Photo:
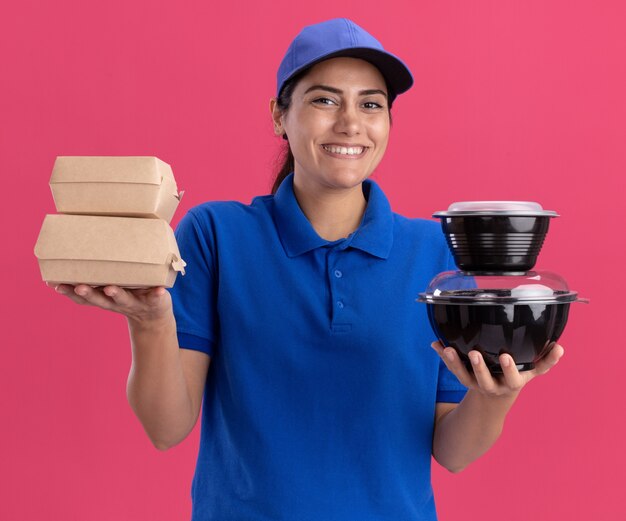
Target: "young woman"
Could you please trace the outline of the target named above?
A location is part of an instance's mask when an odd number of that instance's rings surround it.
[[[388,52],[370,35],[348,19],[336,19],[304,28],[290,46],[278,72],[277,96],[269,102],[275,133],[287,140],[289,151],[271,195],[257,197],[248,205],[236,202],[208,202],[190,209],[175,231],[187,272],[172,289],[126,290],[120,287],[58,286],[57,290],[75,301],[122,313],[128,318],[133,358],[128,384],[128,400],[155,446],[164,450],[182,441],[195,425],[203,402],[201,444],[192,488],[193,520],[436,520],[430,477],[431,455],[451,472],[458,472],[490,448],[500,434],[505,417],[525,383],[554,366],[564,351],[559,345],[532,371],[519,373],[509,355],[500,356],[504,376],[492,378],[479,352],[472,352],[473,374],[468,373],[453,349],[436,344],[423,308],[414,299],[437,273],[454,267],[437,223],[393,214],[381,188],[369,178],[383,157],[389,140],[392,100],[411,86],[414,79],[402,61]]]

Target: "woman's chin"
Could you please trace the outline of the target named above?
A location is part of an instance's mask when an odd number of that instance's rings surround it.
[[[326,177],[328,186],[337,189],[350,189],[358,186],[369,177],[370,173],[366,172],[350,170],[343,170],[345,171],[329,172]]]
[[[355,168],[336,168],[329,167],[322,173],[318,172],[315,176],[311,173],[303,172],[299,175],[297,170],[295,183],[303,188],[307,186],[312,189],[315,185],[323,190],[350,190],[358,187],[370,176],[371,172]]]

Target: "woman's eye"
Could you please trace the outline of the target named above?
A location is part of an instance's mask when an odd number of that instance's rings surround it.
[[[313,103],[324,105],[328,105],[328,106],[336,104],[336,102],[329,98],[324,97],[313,100]],[[384,106],[376,102],[366,102],[362,105],[367,109],[382,109]]]
[[[365,102],[364,105],[366,105],[366,108],[383,108],[383,106],[375,102]]]
[[[318,98],[313,101],[313,103],[320,103],[326,105],[332,103],[334,103],[334,101],[328,98]],[[331,103],[326,103],[326,102],[330,102]]]

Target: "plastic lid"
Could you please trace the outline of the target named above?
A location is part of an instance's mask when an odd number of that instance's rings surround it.
[[[448,207],[448,211],[532,211],[544,211],[540,203],[523,201],[468,201],[466,202],[457,202],[453,203]]]
[[[432,280],[424,293],[420,293],[418,301],[430,303],[472,304],[533,303],[560,303],[577,301],[577,293],[570,290],[565,280],[556,273],[544,271],[530,271],[520,275],[488,274],[473,274],[461,271],[447,271],[439,274]]]
[[[536,216],[545,216],[554,217],[558,216],[557,212],[545,210],[538,202],[520,201],[467,201],[463,202],[454,202],[449,206],[447,211],[440,211],[433,214],[436,217],[443,216],[488,215],[497,215]]]

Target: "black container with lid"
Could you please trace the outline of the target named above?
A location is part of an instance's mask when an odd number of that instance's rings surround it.
[[[552,272],[531,271],[521,275],[468,274],[461,271],[442,272],[433,279],[425,292],[419,294],[418,301],[427,304],[429,320],[436,335],[445,344],[455,348],[468,367],[472,367],[467,356],[472,349],[480,352],[492,373],[502,373],[498,360],[499,354],[508,353],[513,357],[519,371],[533,369],[535,362],[547,354],[561,336],[566,324],[571,302],[588,302],[578,297],[576,292],[570,290],[562,277]]]
[[[437,212],[432,215],[441,219],[443,230],[453,257],[460,271],[443,272],[436,276],[417,300],[427,304],[428,316],[433,330],[443,344],[454,348],[471,371],[471,364],[467,355],[472,350],[480,351],[491,373],[502,373],[498,358],[500,354],[507,353],[511,355],[520,371],[533,369],[535,362],[545,356],[557,342],[565,327],[571,302],[589,302],[578,297],[561,276],[552,272],[532,271],[549,226],[549,219],[558,216],[556,212],[544,210],[538,203],[510,201],[471,201],[451,204],[447,211]]]
[[[557,212],[544,210],[538,203],[532,202],[500,201],[472,201],[452,203],[446,211],[435,212],[433,216],[441,219],[442,228],[457,266],[464,271],[497,271],[524,272],[533,268],[548,230],[550,219],[558,216]]]

